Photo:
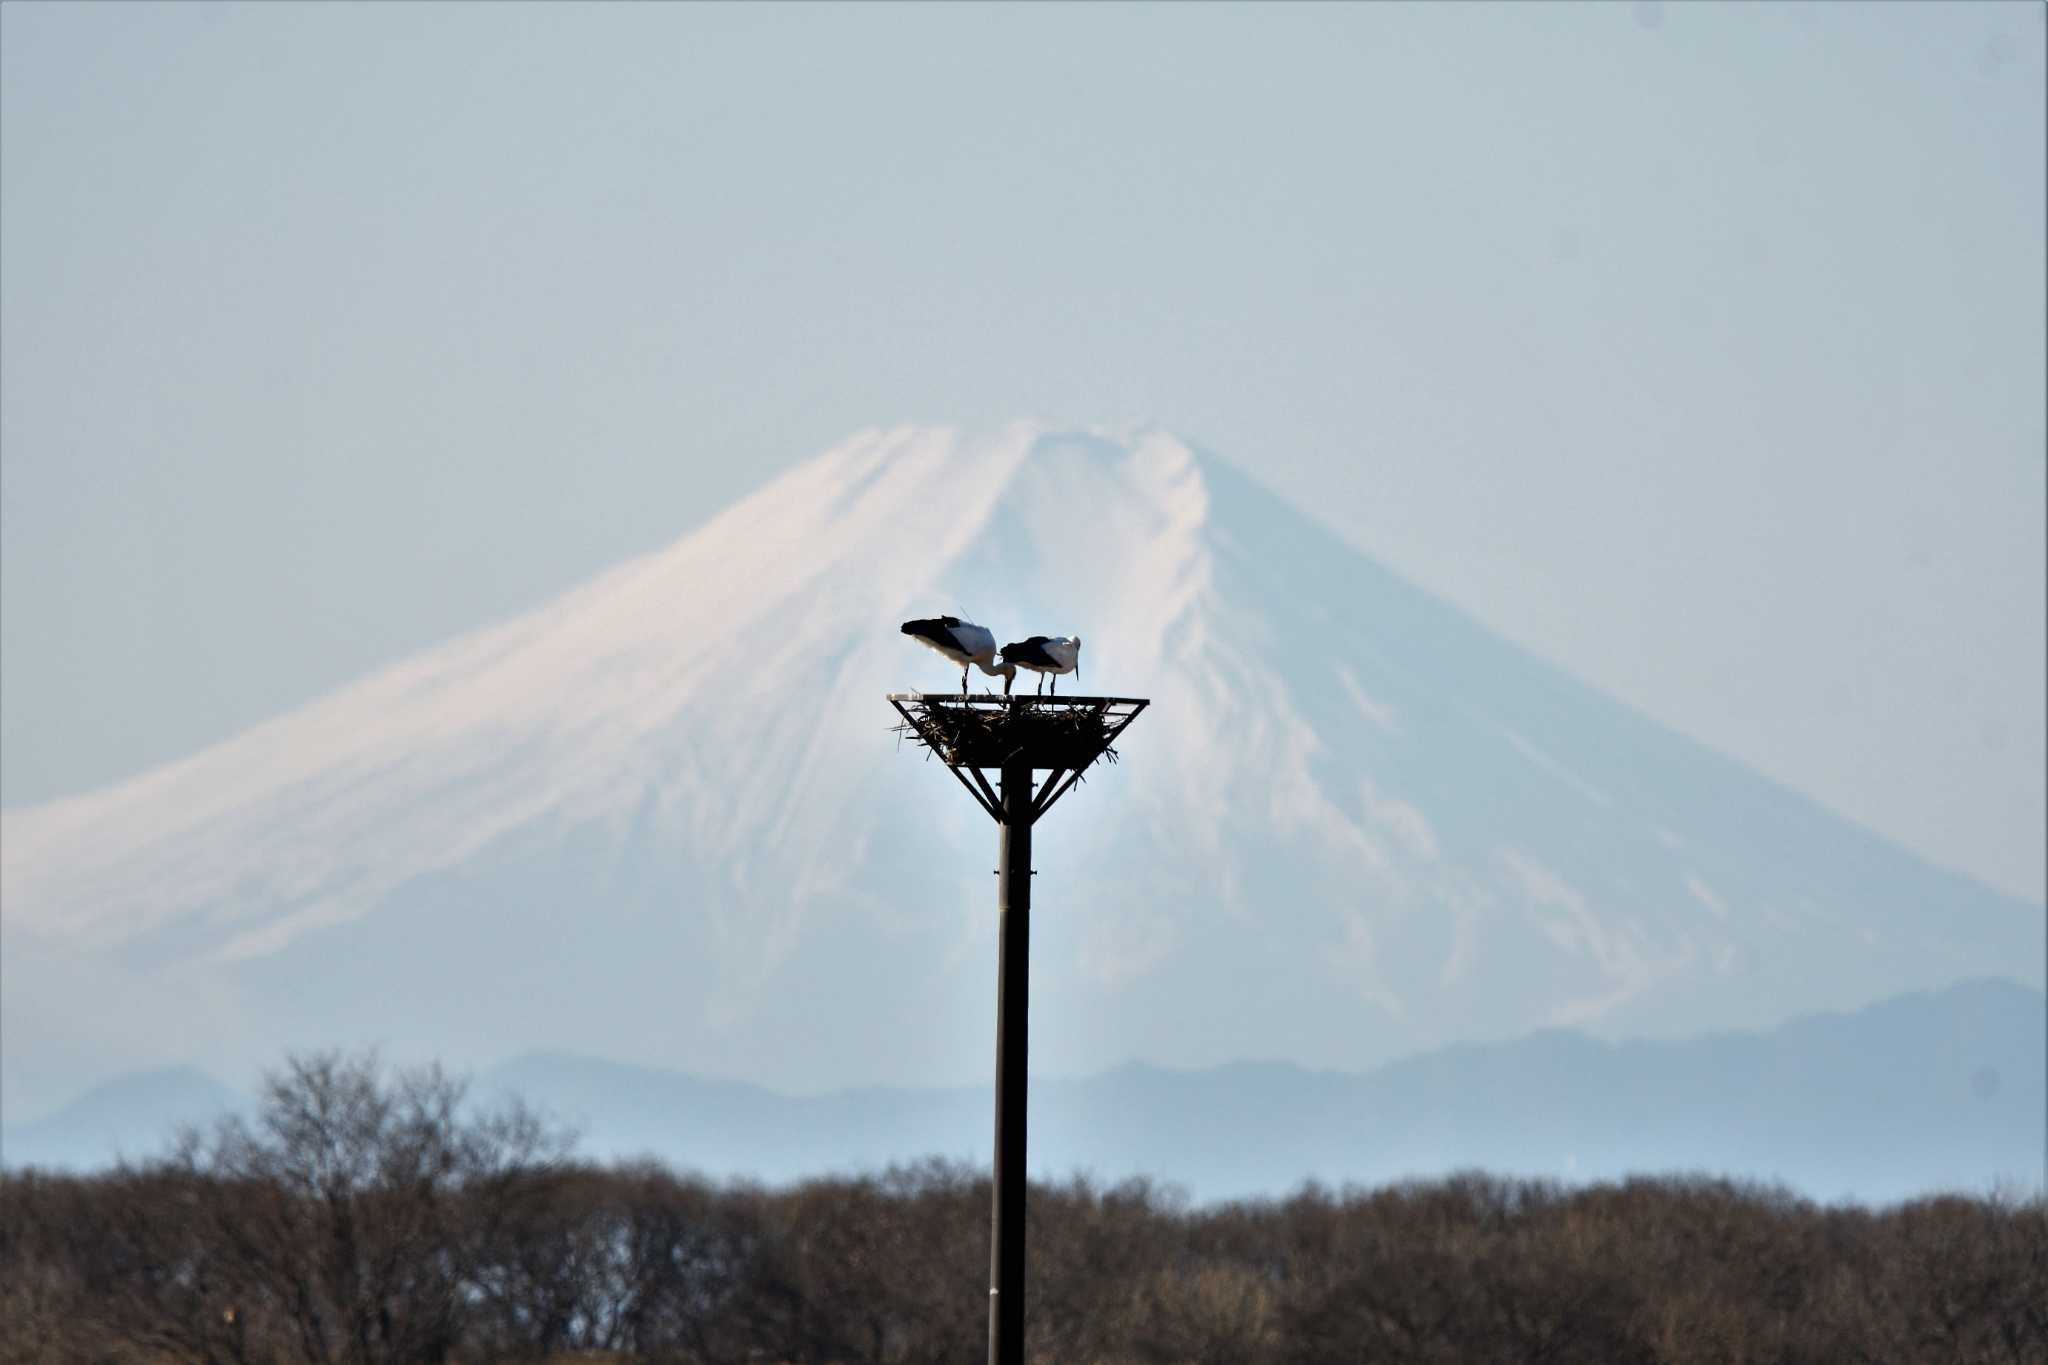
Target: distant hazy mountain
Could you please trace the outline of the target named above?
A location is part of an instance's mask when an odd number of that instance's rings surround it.
[[[82,1170],[104,1167],[122,1159],[142,1160],[163,1154],[182,1126],[208,1127],[227,1114],[247,1109],[247,1098],[193,1067],[171,1067],[131,1074],[95,1087],[49,1116],[34,1122],[0,1127],[0,1163],[11,1169],[38,1167],[49,1169]]]
[[[1086,1074],[1136,1058],[1189,1067],[1259,1056],[1354,1071],[1427,1049],[1559,1026],[1667,1038],[1778,1021],[1991,973],[2042,982],[2044,914],[1929,864],[1571,680],[1404,582],[1217,460],[1168,435],[1056,432],[1021,426],[985,440],[917,427],[865,433],[788,473],[698,530],[527,615],[454,641],[194,756],[100,793],[4,815],[0,847],[0,1056],[11,1117],[53,1104],[68,1086],[172,1056],[240,1075],[294,1047],[383,1042],[390,1053],[476,1065],[523,1050],[586,1053],[805,1090],[972,1079],[990,1066],[993,828],[944,775],[889,735],[885,691],[954,685],[958,674],[896,633],[902,618],[957,609],[1010,636],[1079,634],[1086,690],[1153,697],[1122,753],[1038,830],[1033,1063],[1046,1072]]]
[[[1129,1065],[1085,1080],[1035,1080],[1030,1099],[1031,1170],[1059,1177],[1082,1169],[1108,1179],[1140,1174],[1180,1184],[1200,1199],[1283,1193],[1306,1181],[1375,1183],[1469,1167],[1583,1180],[1646,1172],[1695,1171],[1785,1182],[1815,1197],[1889,1200],[1943,1188],[1986,1192],[2001,1180],[2040,1189],[2048,1130],[2048,996],[2008,983],[1982,980],[1841,1015],[1803,1017],[1766,1033],[1725,1034],[1688,1041],[1610,1044],[1560,1030],[1496,1045],[1459,1045],[1356,1076],[1247,1062],[1193,1073]],[[583,1154],[604,1159],[649,1154],[680,1168],[779,1182],[936,1155],[987,1163],[992,1100],[988,1088],[866,1088],[808,1097],[577,1057],[534,1055],[479,1076],[472,1095],[485,1104],[514,1094],[580,1129]],[[152,1107],[182,1103],[186,1119],[234,1100],[204,1077],[160,1073],[96,1092],[50,1121],[4,1137],[9,1164],[89,1165],[110,1158],[114,1144],[94,1123],[117,1125],[130,1155],[157,1149],[134,1136],[166,1128]]]
[[[1181,1184],[1199,1199],[1282,1193],[1305,1181],[1377,1183],[1468,1168],[1579,1179],[1614,1178],[1635,1172],[1697,1171],[1785,1182],[1816,1197],[1888,1200],[1943,1187],[1985,1191],[2002,1178],[2040,1190],[2048,1153],[2048,996],[2007,982],[1978,981],[1849,1013],[1804,1017],[1763,1033],[1729,1033],[1685,1041],[1606,1043],[1572,1031],[1548,1031],[1508,1043],[1457,1046],[1354,1075],[1248,1062],[1195,1072],[1130,1065],[1083,1080],[1034,1080],[1029,1108],[1033,1174],[1145,1175]],[[805,1099],[562,1056],[522,1058],[482,1077],[486,1091],[518,1094],[580,1127],[586,1152],[612,1157],[642,1152],[711,1173],[781,1180],[828,1170],[862,1170],[934,1153],[986,1163],[991,1147],[991,1093],[987,1088],[854,1090]]]

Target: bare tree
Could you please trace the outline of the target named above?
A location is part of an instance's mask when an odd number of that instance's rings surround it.
[[[603,1357],[665,1365],[736,1365],[767,1360],[911,1365],[978,1358],[985,1334],[987,1172],[936,1162],[770,1190],[680,1178],[650,1162],[609,1168],[565,1165],[561,1139],[519,1110],[481,1114],[439,1070],[387,1073],[369,1056],[296,1058],[268,1082],[259,1116],[188,1136],[170,1159],[87,1178],[0,1173],[0,1365],[391,1365]],[[1144,1365],[1518,1361],[1903,1365],[1933,1359],[1976,1365],[2048,1363],[2048,1198],[1930,1198],[1889,1209],[1819,1208],[1784,1191],[1707,1178],[1645,1179],[1573,1189],[1470,1173],[1443,1180],[1193,1209],[1170,1190],[1140,1180],[1103,1188],[1081,1178],[1032,1190],[1027,1324],[1034,1360]]]
[[[464,1086],[435,1067],[387,1073],[373,1054],[295,1056],[263,1085],[261,1112],[254,1123],[230,1117],[210,1135],[189,1137],[172,1164],[197,1183],[205,1240],[227,1253],[228,1279],[245,1302],[223,1304],[221,1310],[274,1323],[291,1341],[295,1358],[321,1365],[391,1365],[446,1361],[460,1341],[469,1302],[477,1291],[485,1253],[536,1187],[531,1175],[561,1160],[568,1143],[520,1106],[476,1115],[463,1111]]]

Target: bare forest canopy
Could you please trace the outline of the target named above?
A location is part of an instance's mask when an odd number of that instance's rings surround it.
[[[715,1184],[642,1162],[600,1167],[568,1161],[569,1138],[517,1107],[479,1113],[439,1070],[389,1074],[369,1058],[300,1057],[268,1081],[259,1114],[186,1136],[167,1157],[88,1178],[21,1173],[0,1177],[0,1363],[120,1365],[167,1362],[451,1362],[610,1358],[673,1362],[951,1362],[980,1358],[986,1334],[988,1178],[975,1169],[938,1162],[781,1189]],[[2048,1358],[2048,1199],[1935,1197],[1883,1210],[1817,1206],[1778,1189],[1703,1178],[1644,1180],[1574,1189],[1472,1173],[1445,1180],[1196,1209],[1144,1180],[1103,1187],[1080,1178],[1030,1189],[1028,1343],[1042,1362],[1608,1361],[2039,1361]]]

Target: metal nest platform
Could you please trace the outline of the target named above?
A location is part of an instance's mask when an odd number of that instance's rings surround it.
[[[1029,812],[1033,821],[1071,788],[1097,759],[1117,760],[1113,742],[1149,703],[1148,699],[1090,696],[900,693],[887,696],[904,720],[896,732],[917,740],[945,764],[992,817],[1002,823],[1002,802],[982,770],[1021,766],[1052,773],[1039,789]]]

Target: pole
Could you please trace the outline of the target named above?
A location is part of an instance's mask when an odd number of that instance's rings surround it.
[[[997,1003],[995,1125],[991,1233],[991,1285],[988,1359],[991,1365],[1023,1365],[1024,1323],[1025,1180],[1032,771],[1028,760],[1006,764],[1001,771],[1002,818],[998,864],[999,928]]]

